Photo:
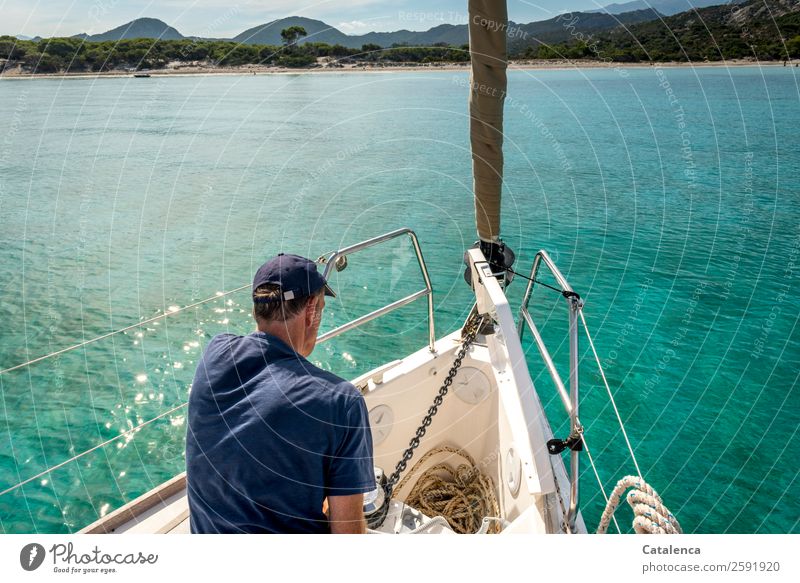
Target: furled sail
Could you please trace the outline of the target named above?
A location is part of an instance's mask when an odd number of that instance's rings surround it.
[[[470,97],[469,101],[470,121],[470,136],[473,165],[473,184],[475,200],[476,223],[479,238],[486,242],[497,241],[500,235],[500,214],[503,171],[503,106],[507,85],[506,73],[507,63],[507,9],[505,0],[469,0],[469,43],[471,58]]]

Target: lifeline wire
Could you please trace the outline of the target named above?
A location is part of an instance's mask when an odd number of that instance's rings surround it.
[[[81,347],[103,339],[146,324],[181,312],[217,299],[247,289],[250,285],[245,285],[238,288],[224,292],[183,307],[117,330],[31,360],[0,371],[1,374],[13,371]],[[0,497],[14,490],[66,465],[139,429],[187,405],[187,403],[183,403],[143,423],[70,458],[0,492]]]
[[[112,336],[147,324],[152,322],[181,312],[188,309],[193,308],[220,298],[243,290],[249,287],[249,284],[229,291],[220,293],[208,298],[148,319],[85,341],[59,350],[14,366],[0,370],[0,374],[4,374],[33,364],[87,345]]]
[[[60,468],[68,464],[129,434],[137,431],[143,427],[153,422],[170,414],[187,405],[187,403],[183,403],[143,423],[99,444],[56,465],[46,469],[39,473],[0,492],[0,497],[55,470]]]
[[[531,278],[513,270],[512,268],[506,266],[505,270],[517,276],[545,287],[557,292],[562,295],[564,294],[564,291],[560,289],[540,281],[535,279],[536,278]]]

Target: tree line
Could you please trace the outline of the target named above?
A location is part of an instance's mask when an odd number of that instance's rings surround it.
[[[46,73],[59,72],[97,72],[124,69],[130,70],[161,69],[174,62],[185,64],[198,63],[214,66],[269,65],[288,67],[314,67],[319,57],[328,57],[340,62],[409,63],[463,62],[470,61],[467,47],[452,47],[444,45],[427,47],[396,46],[384,49],[378,45],[364,45],[360,48],[350,48],[337,44],[313,43],[297,44],[297,38],[290,35],[282,46],[264,45],[249,45],[228,41],[182,39],[178,40],[131,39],[115,41],[89,42],[77,37],[44,39],[37,41],[20,40],[10,36],[0,36],[0,60],[5,60],[5,67],[0,61],[0,70],[21,65],[25,71]]]

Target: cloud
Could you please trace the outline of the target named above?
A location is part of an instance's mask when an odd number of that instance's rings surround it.
[[[368,23],[358,20],[354,20],[347,22],[341,22],[336,25],[338,29],[344,32],[357,31],[365,29],[369,27]]]

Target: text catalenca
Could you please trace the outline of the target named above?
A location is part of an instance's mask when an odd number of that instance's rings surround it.
[[[671,545],[658,547],[645,544],[642,549],[643,554],[700,554],[700,548],[694,547],[675,547]]]

